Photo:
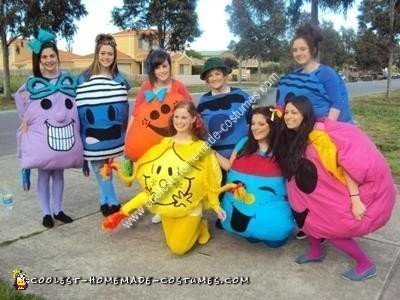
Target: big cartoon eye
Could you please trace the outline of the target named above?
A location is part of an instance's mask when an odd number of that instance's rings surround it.
[[[108,116],[109,120],[114,121],[116,118],[116,112],[113,106],[110,105],[108,109]]]
[[[304,158],[300,161],[298,170],[295,176],[295,181],[297,186],[300,190],[306,194],[310,194],[316,189],[318,178],[318,172],[316,167],[313,162],[307,159]]]
[[[158,174],[160,174],[161,170],[161,166],[158,166],[156,172]]]
[[[52,103],[49,99],[45,98],[46,99],[41,100],[40,104],[43,109],[47,110],[51,108],[52,104]]]
[[[159,112],[155,110],[153,110],[150,114],[150,118],[153,120],[157,120],[160,116]]]
[[[171,110],[172,109],[168,106],[170,105],[164,104],[160,107],[162,108],[160,109],[163,114],[166,114],[170,112]]]
[[[69,108],[69,110],[73,108],[73,103],[71,99],[67,98],[65,100],[65,105],[68,110]]]
[[[92,113],[91,109],[87,109],[86,112],[86,117],[87,121],[91,124],[94,124],[95,120],[93,112]]]
[[[171,176],[172,176],[173,172],[171,167],[168,167],[168,175]]]

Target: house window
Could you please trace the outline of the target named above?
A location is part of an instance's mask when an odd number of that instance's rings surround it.
[[[150,49],[149,43],[148,41],[141,38],[139,38],[138,43],[138,47],[139,49],[148,50]]]
[[[189,65],[187,64],[180,64],[179,67],[179,74],[182,75],[188,75],[189,73]]]

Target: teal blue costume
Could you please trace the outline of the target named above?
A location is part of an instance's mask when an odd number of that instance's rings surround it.
[[[277,164],[271,157],[267,157],[260,151],[247,155],[239,156],[233,163],[231,168],[227,176],[227,183],[236,183],[241,182],[244,186],[247,193],[253,195],[253,201],[245,201],[236,199],[233,193],[226,192],[221,204],[222,208],[226,211],[227,217],[221,224],[226,231],[242,236],[253,242],[261,241],[271,247],[278,247],[284,244],[293,231],[294,225],[294,221],[290,207],[287,198],[285,183],[280,170]],[[239,141],[240,148],[247,141],[247,137]]]

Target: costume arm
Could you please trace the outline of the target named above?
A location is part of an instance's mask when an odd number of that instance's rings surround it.
[[[120,210],[125,216],[129,216],[131,212],[132,212],[136,209],[142,206],[145,206],[146,203],[149,202],[149,194],[143,191],[141,192],[122,206]]]
[[[146,82],[143,82],[139,90],[136,95],[135,99],[135,103],[133,113],[132,111],[132,116],[135,116],[135,112],[137,112],[138,108],[145,100],[144,91],[149,89],[150,88],[151,88],[149,81],[144,81]]]
[[[23,84],[18,90],[15,94],[14,97],[15,103],[19,117],[22,121],[23,120],[25,112],[27,108],[29,99],[29,94],[27,90],[26,89],[26,84]]]
[[[358,220],[361,220],[366,210],[366,206],[364,204],[361,200],[358,185],[356,181],[346,172],[344,170],[344,176],[346,180],[349,192],[349,195],[351,202],[353,216]]]
[[[131,88],[131,86],[124,75],[122,73],[118,72],[115,77],[114,80],[120,83],[123,83],[126,88],[126,89],[128,92]]]
[[[176,81],[177,86],[178,84],[177,91],[178,93],[182,95],[185,99],[185,100],[192,101],[192,97],[190,96],[189,92],[184,84],[178,81]]]
[[[221,208],[218,196],[219,194],[219,189],[221,188],[222,174],[216,156],[214,152],[210,152],[205,158],[206,162],[206,171],[205,178],[207,186],[208,192],[208,201],[211,208],[216,212],[220,212]]]

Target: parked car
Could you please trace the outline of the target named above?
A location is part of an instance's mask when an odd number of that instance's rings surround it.
[[[393,74],[392,75],[392,79],[400,79],[400,73],[395,73]]]

